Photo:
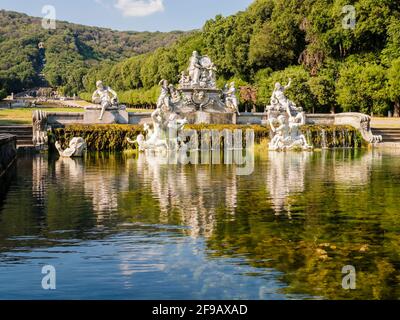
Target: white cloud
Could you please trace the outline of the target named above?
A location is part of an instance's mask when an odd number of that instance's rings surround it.
[[[138,17],[147,16],[153,14],[157,12],[164,11],[164,7],[163,0],[116,0],[115,8],[121,10],[124,16]]]

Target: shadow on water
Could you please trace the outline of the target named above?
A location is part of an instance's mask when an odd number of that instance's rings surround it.
[[[52,261],[61,266],[67,291],[58,290],[53,298],[61,298],[65,295],[88,298],[226,298],[276,299],[321,297],[329,299],[391,299],[399,297],[400,228],[398,202],[400,187],[400,154],[379,151],[341,150],[325,151],[310,153],[256,153],[254,173],[246,176],[236,176],[235,165],[213,164],[167,164],[159,157],[102,153],[89,155],[84,159],[61,159],[41,155],[18,159],[18,172],[14,174],[0,210],[0,281],[18,276],[28,283],[35,281],[27,270]],[[342,267],[353,264],[357,271],[357,290],[347,291],[342,288]],[[0,290],[0,296],[30,297],[15,284],[7,288],[8,296]],[[77,283],[98,290],[83,291]],[[33,297],[43,297],[43,292],[37,291]]]
[[[8,169],[0,178],[0,211],[1,209],[4,201],[7,195],[9,189],[11,185],[17,174],[17,166],[15,162],[8,168]]]

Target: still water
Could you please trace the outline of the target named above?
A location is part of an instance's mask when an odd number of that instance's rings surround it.
[[[19,157],[15,167],[0,183],[0,299],[398,299],[400,295],[400,152],[342,150],[307,153],[277,153],[257,152],[254,158],[254,171],[251,175],[237,176],[233,165],[165,165],[155,158],[120,154],[90,154],[84,159],[52,159],[45,155]],[[42,268],[47,264],[56,268],[56,290],[42,290]],[[342,286],[342,268],[348,264],[356,268],[356,290],[344,290]]]

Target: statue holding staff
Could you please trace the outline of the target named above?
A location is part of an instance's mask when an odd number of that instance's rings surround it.
[[[92,102],[101,105],[101,111],[100,115],[99,120],[102,120],[105,112],[108,109],[118,106],[118,102],[117,93],[109,87],[108,86],[104,86],[102,81],[98,81],[97,80],[96,85],[97,90],[93,93],[92,98]]]

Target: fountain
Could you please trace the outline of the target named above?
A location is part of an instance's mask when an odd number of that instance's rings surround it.
[[[152,113],[151,118],[153,123],[152,128],[146,123],[144,129],[146,133],[146,137],[141,134],[137,136],[136,140],[126,139],[129,143],[133,144],[137,143],[139,147],[139,151],[145,151],[150,150],[155,151],[159,151],[174,150],[172,151],[184,150],[187,148],[185,142],[180,138],[180,134],[188,120],[179,117],[172,107],[170,101],[170,97],[167,93],[168,83],[164,80],[160,95],[157,109]]]
[[[239,114],[236,93],[235,83],[233,82],[226,86],[224,91],[218,89],[216,85],[216,67],[208,56],[200,56],[195,50],[190,60],[188,74],[182,72],[178,89],[164,79],[159,82],[161,88],[156,110],[151,115],[152,128],[147,122],[144,126],[146,137],[141,134],[134,140],[127,138],[127,141],[132,144],[138,144],[140,152],[149,150],[156,151],[168,150],[181,151],[188,150],[188,146],[182,138],[182,132],[185,124],[197,124],[201,123],[210,124],[232,124],[236,123],[236,115]]]

